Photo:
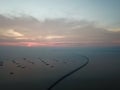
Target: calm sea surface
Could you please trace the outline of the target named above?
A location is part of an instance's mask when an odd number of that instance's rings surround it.
[[[89,63],[84,67],[83,68],[64,79],[53,88],[52,90],[84,90],[97,89],[95,90],[108,89],[119,90],[120,88],[119,84],[120,82],[120,47],[108,47],[110,48],[102,47],[97,48],[99,47],[90,48],[92,47],[86,48],[72,48],[68,47],[70,48],[61,47],[63,48],[53,47],[43,47],[39,48],[31,47],[33,48],[21,47],[0,47],[0,86],[1,90],[12,90],[10,89],[17,90],[27,89],[32,90],[47,90],[47,88],[51,86],[54,82],[66,74],[77,68],[82,65],[86,62],[86,58],[84,56],[88,57],[89,59]]]

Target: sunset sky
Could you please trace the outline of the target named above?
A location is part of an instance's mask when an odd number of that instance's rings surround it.
[[[35,46],[120,46],[120,0],[0,0],[0,46],[26,46],[30,47]]]

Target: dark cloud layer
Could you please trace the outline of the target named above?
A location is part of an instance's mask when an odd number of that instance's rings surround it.
[[[5,15],[0,15],[0,43],[7,42],[11,43],[24,42],[49,43],[64,44],[68,45],[68,44],[80,45],[84,44],[85,45],[119,45],[120,43],[120,32],[109,31],[108,29],[102,27],[98,27],[95,22],[90,22],[83,20],[79,21],[75,20],[61,19],[47,19],[43,21],[38,20],[35,18],[31,16],[12,17],[4,16]]]

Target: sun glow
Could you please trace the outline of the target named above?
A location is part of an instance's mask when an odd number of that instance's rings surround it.
[[[21,45],[28,47],[33,47],[46,46],[55,46],[56,44],[52,42],[23,42]]]
[[[43,46],[41,47],[52,46],[61,46],[62,45],[63,46],[62,42],[2,42],[1,41],[0,46],[16,46],[29,47],[40,47]]]

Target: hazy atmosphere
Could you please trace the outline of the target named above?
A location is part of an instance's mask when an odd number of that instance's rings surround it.
[[[120,0],[0,0],[0,90],[120,90]]]
[[[120,44],[120,17],[119,19],[120,13],[119,11],[120,7],[120,1],[118,0],[24,0],[0,0],[1,1],[0,6],[0,45],[15,46],[53,46],[58,45],[66,46],[64,45],[70,46],[68,45],[77,46],[98,46],[96,45],[103,46],[119,46]]]

